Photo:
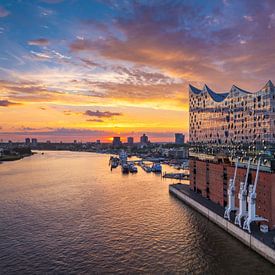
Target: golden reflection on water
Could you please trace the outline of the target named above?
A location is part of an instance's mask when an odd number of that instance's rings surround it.
[[[162,179],[160,175],[146,174],[140,167],[137,174],[122,175],[119,167],[111,171],[108,165],[109,155],[80,152],[51,152],[37,154],[19,161],[0,164],[0,230],[0,270],[4,272],[75,272],[79,273],[104,272],[130,273],[138,272],[157,273],[165,271],[169,272],[218,273],[232,271],[271,271],[272,266],[260,257],[247,249],[200,215],[168,194],[168,185],[172,180]],[[169,172],[171,168],[165,166],[163,170]]]

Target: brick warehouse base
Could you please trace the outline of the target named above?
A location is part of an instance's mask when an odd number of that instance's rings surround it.
[[[205,160],[193,159],[189,159],[190,171],[190,188],[194,191],[202,195],[203,197],[208,198],[215,203],[225,207],[227,204],[227,192],[229,179],[233,177],[235,167],[228,163],[217,163]],[[257,197],[256,208],[257,215],[265,217],[269,220],[268,224],[270,229],[275,228],[275,173],[260,171],[259,175],[259,179],[256,192],[257,192]],[[240,186],[240,182],[245,180],[246,168],[244,167],[239,167],[237,173],[235,186],[236,190],[235,203],[238,207],[238,194]],[[256,175],[256,171],[251,169],[249,174],[248,183],[249,184],[253,183]]]

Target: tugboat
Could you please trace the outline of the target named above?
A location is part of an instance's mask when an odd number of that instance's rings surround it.
[[[151,168],[151,171],[157,173],[161,173],[162,171],[162,167],[160,163],[154,163]]]

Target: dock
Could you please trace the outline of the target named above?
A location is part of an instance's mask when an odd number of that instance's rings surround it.
[[[169,187],[169,192],[182,201],[196,210],[207,218],[214,223],[239,240],[247,246],[274,264],[275,264],[275,230],[272,230],[267,233],[262,233],[256,224],[252,224],[252,232],[250,235],[249,233],[233,223],[232,220],[234,220],[232,215],[231,221],[229,221],[223,217],[225,208],[211,201],[192,191],[189,187],[189,185],[179,184],[170,184]]]
[[[167,173],[165,172],[162,177],[165,178],[175,179],[180,180],[189,180],[189,174],[185,173]]]

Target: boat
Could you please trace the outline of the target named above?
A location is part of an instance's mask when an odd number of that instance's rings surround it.
[[[162,167],[160,163],[154,163],[151,168],[151,171],[157,173],[161,173],[162,171]]]
[[[128,174],[129,172],[129,165],[126,163],[125,163],[121,165],[121,169],[123,174]]]
[[[130,164],[129,167],[129,171],[132,173],[137,173],[138,171],[137,167],[133,164]]]
[[[123,150],[122,150],[119,155],[120,164],[123,165],[121,164],[127,163],[127,153]]]
[[[116,157],[111,157],[110,159],[110,163],[111,169],[116,168],[119,164],[119,159]]]
[[[145,172],[150,173],[151,171],[151,167],[147,165],[142,162],[141,161],[140,165]]]

